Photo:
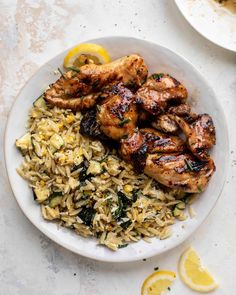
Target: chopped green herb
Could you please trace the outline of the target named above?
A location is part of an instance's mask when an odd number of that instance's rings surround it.
[[[167,291],[171,291],[171,288],[170,287],[166,288],[169,290]]]
[[[122,244],[118,245],[118,247],[119,249],[124,248],[128,246],[128,242],[127,244]]]
[[[114,213],[114,217],[118,222],[121,218],[126,216],[125,210],[127,207],[132,205],[132,201],[128,198],[127,198],[125,194],[120,191],[117,193],[118,197],[118,207]]]
[[[99,105],[96,106],[98,111],[99,113],[101,110],[101,106]]]
[[[121,227],[126,230],[132,223],[132,221],[130,220],[127,221],[120,224]]]
[[[70,67],[68,67],[68,69],[78,73],[80,73],[80,69],[72,66]]]
[[[126,118],[124,119],[119,123],[119,127],[123,127],[123,126],[131,121],[131,119],[130,118]]]
[[[63,73],[61,69],[59,67],[58,70],[62,77],[66,80],[66,78]]]
[[[197,185],[199,186],[197,187],[199,192],[202,192],[203,190],[202,186],[201,185]]]
[[[130,88],[134,88],[134,86],[136,86],[135,82],[133,81],[129,81],[126,85],[126,87]]]
[[[157,74],[153,74],[151,77],[156,80],[160,80],[160,78],[161,78],[165,75],[163,73],[159,73]]]
[[[92,84],[92,87],[95,88],[98,86],[99,86],[100,82],[99,80],[95,80]]]
[[[194,170],[190,162],[191,161],[189,161],[186,159],[184,159],[184,161],[187,167],[190,171],[194,171]]]
[[[88,208],[84,207],[83,206],[82,211],[79,212],[78,217],[83,221],[85,225],[89,226],[91,225],[93,220],[96,213],[96,210],[92,208]]]
[[[117,116],[120,120],[124,120],[124,118],[120,111],[117,111]]]
[[[132,202],[135,203],[137,201],[139,189],[134,189],[132,192]]]
[[[82,183],[86,181],[84,180],[89,180],[92,176],[91,174],[87,174],[88,164],[88,163],[89,162],[85,161],[81,163],[80,166],[81,168],[82,166],[82,169],[79,174],[79,181]]]

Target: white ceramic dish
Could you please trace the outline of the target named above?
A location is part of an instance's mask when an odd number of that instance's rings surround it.
[[[66,52],[64,52],[52,59],[38,70],[21,91],[14,104],[9,115],[5,136],[5,151],[6,165],[11,186],[17,201],[22,210],[32,223],[42,232],[54,241],[68,249],[74,252],[84,256],[103,261],[118,262],[132,261],[153,256],[164,252],[176,246],[188,238],[205,219],[214,206],[223,188],[228,160],[228,153],[229,147],[228,142],[226,122],[223,112],[211,88],[207,82],[193,66],[183,58],[168,49],[153,43],[132,38],[122,37],[109,37],[88,41],[101,44],[108,50],[112,59],[120,57],[127,54],[138,53],[143,56],[149,68],[149,73],[158,72],[166,72],[172,75],[182,82],[188,89],[190,98],[194,103],[196,111],[201,113],[205,112],[211,114],[214,120],[216,128],[218,141],[212,153],[217,169],[206,191],[202,194],[200,199],[194,204],[194,208],[197,213],[196,218],[190,219],[190,218],[183,222],[178,222],[172,227],[173,233],[171,237],[165,240],[154,239],[150,244],[143,241],[132,244],[127,247],[114,252],[101,246],[98,246],[95,239],[85,238],[81,237],[66,229],[57,227],[55,223],[45,221],[41,216],[40,207],[33,201],[32,192],[25,181],[17,174],[16,169],[19,166],[23,159],[20,153],[15,147],[15,140],[24,134],[27,121],[27,114],[32,105],[33,101],[43,92],[48,85],[57,79],[54,73],[55,68],[62,67],[62,62]]]
[[[201,34],[206,38],[216,44],[224,48],[234,51],[236,51],[236,14],[225,8],[221,6],[213,0],[175,0],[176,4],[183,15],[190,24]]]

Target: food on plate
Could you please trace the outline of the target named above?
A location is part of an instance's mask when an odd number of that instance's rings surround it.
[[[188,124],[184,119],[177,116],[172,117],[182,130],[186,136],[187,140],[188,146],[192,153],[198,158],[203,161],[208,161],[210,157],[208,151],[215,145],[216,141],[215,128],[211,117],[207,114],[203,114],[198,116],[198,117],[192,124]]]
[[[113,85],[109,85],[103,92],[101,97],[104,97],[99,105],[97,112],[97,122],[104,134],[113,139],[118,140],[132,133],[135,128],[136,128],[138,116],[137,107],[135,103],[135,97],[131,90],[130,90],[121,83]]]
[[[64,59],[64,67],[69,69],[71,68],[75,70],[79,67],[86,64],[104,64],[110,62],[110,57],[108,52],[101,45],[90,43],[82,43],[72,48],[67,54]]]
[[[207,269],[203,268],[199,257],[195,250],[191,247],[190,247],[182,254],[179,260],[178,266],[178,270],[180,277],[185,284],[189,287],[195,291],[201,292],[206,293],[204,292],[209,292],[215,290],[218,286],[214,279],[208,271]]]
[[[165,270],[159,270],[147,277],[142,286],[141,294],[144,295],[163,295],[167,290],[170,291],[170,287],[173,283],[176,278],[176,274],[174,272]]]
[[[201,162],[192,155],[188,153],[183,153],[179,154],[172,153],[174,154],[160,154],[148,155],[145,163],[144,172],[155,179],[159,182],[169,187],[179,189],[186,192],[192,193],[196,193],[201,192],[205,189],[209,182],[211,177],[215,170],[215,166],[213,160],[211,159],[207,162]]]
[[[102,65],[90,64],[84,65],[77,69],[73,69],[62,75],[56,82],[49,86],[49,89],[45,91],[45,100],[52,104],[62,108],[69,108],[75,110],[82,110],[90,108],[95,105],[96,102],[101,95],[102,88],[114,82],[122,82],[129,88],[134,89],[141,86],[141,85],[147,76],[147,67],[144,62],[143,58],[138,55],[133,54],[133,55],[123,57],[107,64]]]
[[[225,8],[230,11],[236,13],[236,0],[213,0],[220,4],[220,6]]]
[[[154,74],[150,76],[144,84],[140,87],[136,93],[136,100],[139,105],[145,110],[149,113],[153,115],[157,115],[161,113],[164,113],[170,103],[183,103],[186,101],[188,93],[185,87],[179,82],[168,74],[158,73],[159,74]]]
[[[215,169],[214,161],[209,154],[209,150],[215,143],[215,131],[213,121],[208,114],[196,114],[186,102],[188,93],[186,87],[168,74],[153,74],[148,78],[148,70],[143,58],[136,54],[131,54],[106,64],[89,63],[85,65],[75,64],[54,83],[35,101],[29,115],[27,133],[15,142],[24,157],[24,162],[18,169],[18,173],[27,180],[32,189],[35,200],[41,205],[42,215],[47,220],[56,220],[63,226],[70,228],[80,235],[97,237],[99,243],[113,250],[125,247],[128,243],[155,237],[162,239],[169,237],[171,233],[170,226],[177,220],[186,219],[184,212],[187,202],[195,194],[205,190]],[[77,48],[76,54],[81,51]]]

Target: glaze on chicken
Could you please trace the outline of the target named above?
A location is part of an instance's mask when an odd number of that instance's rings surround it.
[[[123,57],[107,64],[102,65],[88,64],[80,67],[79,72],[73,71],[69,71],[65,73],[54,83],[50,87],[45,93],[45,99],[52,104],[62,108],[69,108],[73,110],[82,110],[90,108],[94,106],[100,95],[101,90],[106,86],[114,82],[123,82],[128,88],[135,89],[141,86],[146,79],[148,71],[143,59],[143,58],[138,55],[133,54],[133,55]]]
[[[207,162],[200,161],[191,154],[184,153],[182,154],[168,154],[160,155],[156,154],[147,156],[144,172],[151,177],[155,179],[159,182],[168,187],[178,189],[185,192],[192,193],[198,193],[203,191],[206,187],[209,181],[215,170],[215,166],[213,160],[211,159]]]
[[[145,110],[153,115],[158,115],[165,112],[168,106],[171,102],[176,103],[184,103],[187,98],[187,91],[185,87],[179,82],[175,79],[169,75],[163,74],[154,74],[148,78],[147,82],[136,92],[136,100],[139,105]]]
[[[133,93],[121,83],[117,85],[112,85],[106,88],[103,93],[103,96],[106,97],[98,107],[97,117],[97,121],[100,126],[101,130],[109,137],[115,140],[119,140],[125,136],[133,133],[136,126],[138,117],[137,108],[134,102],[135,99]]]
[[[215,129],[212,118],[207,114],[202,114],[204,115],[199,115],[198,119],[191,124],[189,124],[183,119],[177,116],[174,116],[175,121],[176,121],[186,136],[189,148],[193,154],[201,160],[204,161],[208,161],[210,157],[209,153],[208,153],[211,148],[215,145],[216,141]]]

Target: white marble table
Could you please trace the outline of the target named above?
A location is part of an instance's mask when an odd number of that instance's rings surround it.
[[[235,183],[236,169],[236,54],[220,48],[209,42],[192,29],[183,18],[172,0],[129,0],[102,0],[98,1],[88,0],[49,1],[19,0],[0,0],[0,9],[0,130],[1,134],[0,183],[0,295],[59,295],[101,295],[140,294],[140,287],[144,278],[152,272],[154,267],[175,270],[180,253],[186,246],[191,244],[197,249],[205,263],[219,281],[220,287],[214,294],[227,295],[235,294],[236,246],[236,187]],[[25,217],[18,206],[11,191],[4,166],[3,137],[8,112],[15,97],[26,81],[43,63],[67,48],[86,39],[110,35],[128,35],[150,40],[166,46],[189,59],[204,75],[215,90],[226,114],[230,133],[230,153],[229,171],[223,192],[216,206],[206,221],[192,237],[181,246],[161,256],[139,262],[124,264],[110,264],[93,261],[71,253],[49,240],[34,227]],[[177,279],[169,294],[195,294],[188,289]]]

